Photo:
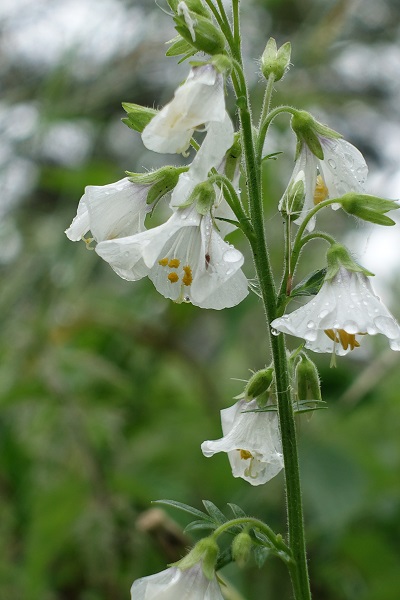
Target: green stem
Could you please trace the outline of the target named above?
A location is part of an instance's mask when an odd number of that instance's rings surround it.
[[[260,125],[258,137],[257,142],[257,159],[259,163],[262,158],[262,153],[266,135],[268,130],[269,126],[275,117],[283,113],[287,113],[295,115],[298,111],[292,107],[285,105],[284,106],[280,106],[270,111],[268,115],[264,120],[260,120]]]
[[[239,50],[241,45],[240,26],[239,10],[240,0],[232,0],[233,27],[233,31],[235,43],[236,43]]]
[[[229,22],[225,10],[222,4],[222,11],[219,5],[221,13],[219,13],[212,0],[204,0],[210,9],[214,16],[231,49],[234,47],[234,42],[232,32],[230,28]]]
[[[268,78],[263,100],[263,104],[260,117],[259,126],[261,127],[263,123],[269,114],[271,98],[273,90],[273,86],[275,81],[275,75],[271,74]]]
[[[271,347],[275,369],[277,397],[285,470],[289,543],[296,564],[290,571],[296,600],[311,600],[306,557],[304,529],[296,434],[286,351],[283,335],[271,336]],[[265,237],[261,183],[261,161],[256,159],[253,131],[246,85],[246,96],[239,104],[239,115],[241,126],[251,220],[255,235],[250,241],[268,324],[276,317],[277,299]],[[241,96],[244,90],[239,89]]]
[[[228,195],[227,199],[228,203],[232,209],[240,224],[242,229],[248,238],[253,237],[253,232],[249,220],[249,218],[242,206],[240,199],[231,181],[226,176],[219,173],[214,173],[208,180],[210,184],[214,182],[219,183],[226,188]]]

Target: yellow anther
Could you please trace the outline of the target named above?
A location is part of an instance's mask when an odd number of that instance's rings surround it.
[[[168,280],[172,283],[176,283],[179,279],[179,277],[177,273],[173,272],[171,273],[169,273],[167,277],[168,277]]]
[[[241,452],[240,453],[240,458],[244,460],[252,459],[253,457],[253,456],[250,451],[241,449],[237,451]]]
[[[167,266],[168,264],[168,258],[163,258],[158,261],[159,265],[163,266]]]
[[[187,265],[183,267],[184,275],[182,278],[182,281],[185,286],[189,286],[191,285],[193,280],[192,271],[191,267]]]
[[[344,350],[347,350],[349,346],[351,350],[355,350],[353,349],[361,346],[354,336],[358,335],[362,335],[361,333],[355,334],[350,334],[345,331],[346,330],[340,329],[337,330],[330,329],[324,330],[325,334],[333,341],[336,343],[340,343]]]
[[[317,176],[315,191],[314,192],[314,205],[316,205],[327,199],[329,194],[328,189],[321,175]]]
[[[180,260],[178,259],[170,259],[168,263],[168,266],[171,268],[178,268],[180,264]]]

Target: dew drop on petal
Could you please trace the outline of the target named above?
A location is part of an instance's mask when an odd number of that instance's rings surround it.
[[[356,322],[352,321],[348,321],[344,324],[343,328],[347,333],[351,334],[355,334],[359,332],[359,328]]]
[[[225,262],[229,262],[233,263],[239,261],[242,257],[241,253],[237,250],[233,248],[228,250],[223,254],[223,257],[222,257]]]
[[[315,322],[311,320],[307,323],[307,328],[311,329],[315,328]]]
[[[321,320],[322,319],[328,315],[329,313],[330,312],[326,309],[322,310],[318,315],[318,316]]]
[[[328,159],[328,165],[329,165],[331,169],[336,169],[336,164],[334,160],[332,159]]]

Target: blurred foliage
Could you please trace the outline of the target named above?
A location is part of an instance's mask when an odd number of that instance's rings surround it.
[[[0,14],[1,83],[5,91],[0,104],[0,179],[2,186],[0,239],[2,284],[0,292],[0,600],[125,600],[133,579],[163,569],[170,556],[159,536],[150,536],[141,519],[156,498],[171,498],[200,507],[200,500],[207,497],[223,509],[228,501],[267,521],[277,532],[285,529],[282,474],[261,490],[232,478],[225,455],[206,460],[199,451],[200,442],[220,436],[218,413],[242,387],[231,378],[247,379],[250,368],[261,368],[268,360],[264,339],[259,336],[264,313],[255,295],[233,309],[219,313],[166,302],[147,280],[132,284],[124,282],[82,244],[71,244],[64,235],[85,184],[107,184],[122,177],[124,171],[158,166],[164,159],[145,152],[138,137],[122,125],[121,100],[161,106],[185,74],[186,66],[163,58],[164,42],[174,36],[170,20],[150,2],[112,0],[53,3],[43,0],[3,4]],[[299,422],[302,472],[314,600],[395,600],[399,599],[400,529],[400,441],[397,429],[400,418],[398,357],[387,352],[384,341],[368,340],[357,356],[339,360],[337,370],[329,370],[329,357],[318,357],[325,399],[331,407]],[[399,65],[400,9],[397,0],[355,2],[311,0],[255,0],[243,3],[243,33],[248,57],[260,56],[267,38],[273,34],[280,43],[292,39],[294,67],[278,87],[276,100],[311,109],[364,151],[372,169],[372,184],[387,182],[386,194],[399,163],[387,131],[399,129]],[[265,166],[269,230],[275,266],[279,269],[281,246],[276,205],[292,167],[293,141],[282,119],[271,136],[272,151],[283,149],[285,154]],[[241,571],[230,565],[222,572],[245,598],[289,598],[291,592],[283,566],[273,558],[261,572],[253,564]],[[304,272],[321,267],[319,251],[305,253]],[[337,234],[344,235],[355,223],[335,213]],[[170,516],[184,527],[188,517],[169,511]],[[249,58],[250,75],[257,84],[254,62]],[[248,260],[247,275],[254,277]]]

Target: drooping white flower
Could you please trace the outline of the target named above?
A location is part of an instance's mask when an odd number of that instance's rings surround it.
[[[194,130],[210,122],[223,122],[226,117],[223,75],[211,64],[191,68],[189,75],[184,84],[176,90],[173,100],[169,103],[158,113],[154,117],[142,132],[142,138],[144,145],[149,149],[161,153],[182,153],[188,149]]]
[[[213,222],[210,214],[203,216],[197,213],[196,208],[192,206],[174,212],[167,222],[157,227],[133,236],[103,242],[97,245],[96,252],[105,260],[110,263],[120,276],[129,280],[137,280],[137,270],[141,271],[144,265],[149,269],[148,274],[158,291],[166,297],[177,302],[186,301],[203,308],[220,309],[233,306],[241,302],[248,293],[247,280],[240,268],[243,263],[243,255],[222,239]]]
[[[357,148],[342,138],[331,138],[321,135],[317,135],[324,154],[324,160],[317,158],[305,143],[302,143],[289,183],[279,203],[279,210],[285,209],[285,201],[296,179],[302,178],[304,186],[304,203],[300,214],[294,221],[297,225],[301,224],[308,213],[315,205],[326,199],[339,197],[349,192],[365,193],[365,186],[368,168],[362,155]],[[311,231],[315,225],[315,218],[311,218],[306,228]],[[339,203],[332,208],[340,208]]]
[[[150,185],[134,184],[127,177],[117,182],[102,186],[86,186],[84,194],[79,202],[76,216],[65,233],[71,241],[80,241],[90,230],[94,240],[98,242],[137,233],[144,230],[144,222],[146,214],[152,209],[147,205],[146,200]]]
[[[218,440],[202,442],[201,449],[205,457],[210,457],[219,452],[227,452],[234,477],[240,477],[254,485],[264,484],[278,474],[284,466],[278,420],[278,416],[275,411],[261,412],[247,412],[258,408],[257,399],[248,402],[241,400],[229,408],[221,410],[221,417],[222,429],[224,437]]]
[[[305,339],[305,347],[316,352],[333,352],[339,355],[344,355],[360,345],[358,336],[367,334],[374,335],[380,333],[387,337],[392,350],[400,351],[400,327],[394,318],[373,291],[368,277],[362,272],[351,271],[341,266],[332,278],[325,281],[315,298],[302,307],[289,314],[276,319],[270,325],[275,332],[281,332]]]
[[[210,580],[204,574],[200,563],[196,563],[193,567],[182,571],[179,567],[171,567],[159,573],[136,580],[131,587],[131,600],[224,600],[219,585],[215,576]]]

